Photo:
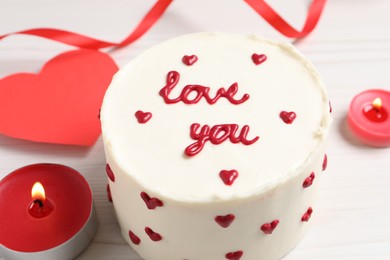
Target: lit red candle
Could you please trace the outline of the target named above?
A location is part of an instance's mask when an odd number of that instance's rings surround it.
[[[91,189],[82,175],[73,169],[65,166],[54,164],[35,164],[18,169],[1,180],[0,187],[0,255],[6,259],[71,259],[77,256],[90,242],[95,233],[96,223]]]
[[[377,147],[385,147],[390,146],[390,92],[388,91],[375,89],[373,90],[368,90],[361,93],[354,97],[350,105],[348,116],[348,121],[351,131],[364,143]]]
[[[36,182],[33,186],[31,192],[32,202],[29,208],[29,214],[34,217],[37,218],[42,218],[50,215],[54,209],[54,207],[50,200],[46,199],[45,192],[44,188],[40,182]]]

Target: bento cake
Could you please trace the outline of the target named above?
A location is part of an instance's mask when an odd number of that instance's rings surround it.
[[[252,35],[247,36],[221,33],[197,33],[177,37],[152,47],[138,56],[116,74],[106,93],[101,110],[102,131],[107,163],[108,186],[123,237],[142,258],[151,260],[200,259],[254,259],[280,259],[296,246],[307,230],[316,214],[315,202],[321,176],[326,167],[325,144],[331,122],[329,102],[325,87],[313,66],[290,44],[276,42]]]

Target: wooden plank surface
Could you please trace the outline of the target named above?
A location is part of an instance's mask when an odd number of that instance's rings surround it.
[[[319,24],[313,34],[295,44],[317,67],[327,86],[332,100],[334,120],[328,147],[329,166],[322,184],[322,189],[314,225],[296,249],[287,256],[285,260],[320,259],[390,259],[390,148],[376,149],[362,145],[351,135],[345,120],[351,99],[359,92],[371,88],[390,89],[390,1],[382,0],[365,1],[361,0],[350,1],[330,0]],[[0,0],[0,34],[36,27],[52,27],[66,29],[111,41],[119,41],[128,34],[155,1],[149,0],[118,0],[114,1],[98,0],[33,0]],[[93,190],[99,223],[99,229],[91,245],[78,259],[102,259],[135,260],[140,259],[122,239],[112,206],[106,199],[106,177],[104,169],[105,161],[101,139],[90,149],[75,147],[34,143],[14,139],[0,135],[0,177],[2,178],[15,169],[32,163],[45,162],[61,163],[79,170],[87,179]],[[276,39],[287,40],[267,24],[241,0],[230,0],[198,1],[183,0],[175,1],[161,20],[143,37],[133,45],[111,53],[115,60],[121,66],[147,48],[169,38],[186,33],[201,31],[219,31],[241,33],[255,33]],[[0,42],[0,78],[19,71],[36,72],[46,60],[71,47],[38,38],[25,36],[14,36]],[[296,27],[302,26],[309,1],[304,0],[286,1],[269,1]]]

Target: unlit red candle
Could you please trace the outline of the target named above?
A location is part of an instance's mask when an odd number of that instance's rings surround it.
[[[348,122],[351,130],[362,142],[375,147],[385,147],[390,146],[390,91],[375,89],[373,90],[368,90],[361,93],[354,97],[350,105],[348,116]]]
[[[73,169],[65,166],[54,164],[35,164],[18,169],[1,180],[0,187],[0,255],[6,259],[72,259],[82,252],[94,236],[96,228],[96,222],[91,189],[82,175]]]

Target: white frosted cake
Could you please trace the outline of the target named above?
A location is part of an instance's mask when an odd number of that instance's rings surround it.
[[[315,69],[292,45],[278,43],[255,36],[246,36],[217,33],[197,33],[168,40],[144,52],[117,73],[106,93],[101,111],[101,121],[111,195],[123,237],[143,259],[158,260],[279,259],[293,249],[306,232],[316,213],[315,201],[320,179],[326,166],[325,144],[331,120],[329,102],[324,85]]]

